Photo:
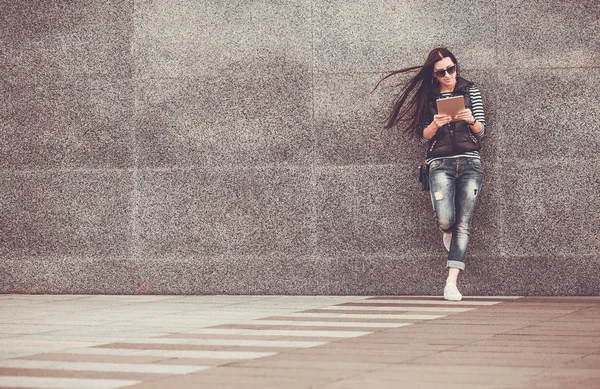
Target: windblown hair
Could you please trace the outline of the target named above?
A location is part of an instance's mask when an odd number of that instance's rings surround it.
[[[447,48],[440,47],[434,49],[429,53],[424,65],[406,68],[399,70],[393,71],[382,78],[377,84],[373,90],[374,90],[386,79],[394,75],[420,69],[417,74],[405,83],[396,97],[394,105],[384,126],[385,128],[389,129],[397,125],[404,124],[404,131],[409,132],[414,131],[417,135],[421,135],[421,127],[426,121],[431,120],[430,116],[428,100],[429,95],[434,86],[439,88],[439,82],[433,75],[434,64],[446,57],[450,57],[456,66],[458,75],[458,63],[455,57]]]

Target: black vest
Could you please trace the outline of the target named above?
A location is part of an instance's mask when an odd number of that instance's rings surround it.
[[[427,144],[427,158],[451,156],[470,151],[476,151],[480,150],[481,146],[478,139],[473,135],[468,124],[464,121],[458,121],[449,123],[439,128],[436,134]],[[474,83],[457,76],[457,82],[454,90],[452,96],[463,95],[465,100],[465,107],[472,110],[472,105],[470,97],[469,89]],[[434,86],[428,98],[430,113],[430,121],[433,121],[433,115],[437,114],[437,109],[436,100],[442,98],[439,87]]]

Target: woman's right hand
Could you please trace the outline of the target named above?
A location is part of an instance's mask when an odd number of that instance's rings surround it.
[[[434,122],[438,129],[444,125],[450,123],[452,119],[453,118],[449,115],[437,114],[433,116],[433,122]]]

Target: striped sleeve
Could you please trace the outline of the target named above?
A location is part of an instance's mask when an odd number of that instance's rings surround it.
[[[481,93],[479,89],[475,87],[470,87],[469,91],[472,107],[472,111],[474,118],[482,124],[482,131],[473,135],[480,139],[485,135],[486,126],[485,125],[485,118]],[[430,141],[423,136],[421,130],[420,141],[423,145]],[[428,126],[430,122],[425,124],[424,128]]]
[[[482,131],[473,135],[477,136],[480,140],[485,134],[486,127],[485,124],[485,117],[483,107],[483,103],[480,90],[475,87],[471,87],[469,93],[470,91],[470,96],[472,107],[472,111],[474,118],[482,124]]]
[[[430,141],[429,140],[423,136],[424,129],[431,123],[427,123],[429,124],[422,126],[421,130],[420,131],[420,142],[423,144],[425,144]]]

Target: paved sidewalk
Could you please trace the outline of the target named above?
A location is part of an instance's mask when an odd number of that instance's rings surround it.
[[[266,389],[275,388],[364,389],[415,388],[472,389],[564,388],[573,389],[600,388],[600,297],[468,297],[460,302],[447,302],[438,297],[292,296],[68,296],[0,295],[0,388],[125,388],[146,389],[165,388]]]

